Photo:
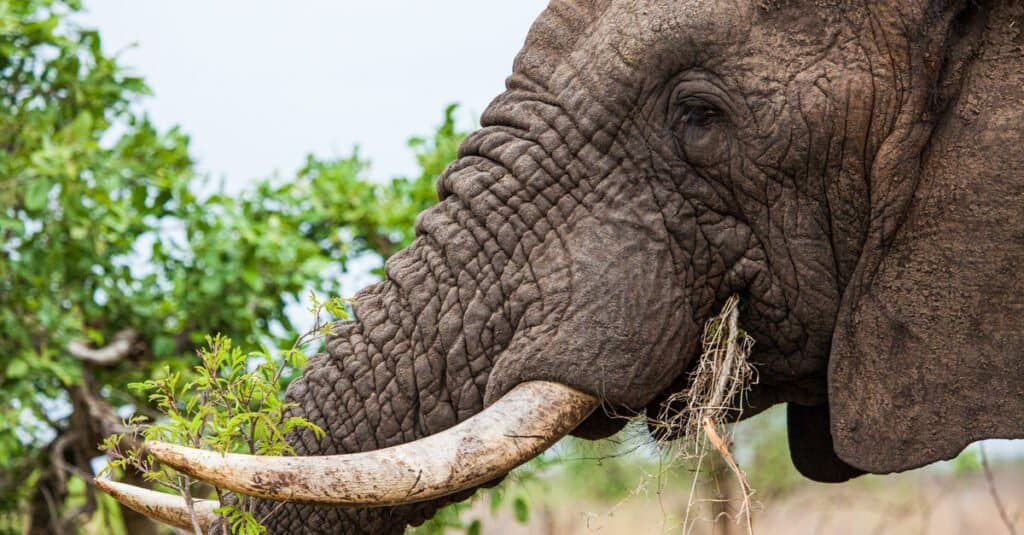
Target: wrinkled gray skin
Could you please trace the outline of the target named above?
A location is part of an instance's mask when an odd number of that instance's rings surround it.
[[[555,0],[534,25],[506,84],[437,186],[441,203],[419,216],[417,241],[386,263],[387,279],[358,294],[357,321],[338,325],[323,354],[288,389],[300,412],[327,430],[323,441],[301,432],[291,441],[304,456],[373,450],[437,433],[477,413],[522,380],[555,380],[600,397],[618,412],[654,411],[666,396],[685,387],[685,373],[696,357],[701,325],[733,292],[743,296],[742,324],[757,340],[754,357],[760,379],[745,408],[747,416],[778,402],[789,402],[791,448],[796,466],[814,480],[842,481],[861,473],[899,471],[951,456],[976,438],[1024,436],[1024,290],[1020,267],[1024,258],[1024,67],[1023,7],[1010,1],[761,2],[704,0]],[[447,500],[394,508],[354,509],[285,505],[268,522],[273,533],[396,533],[429,517]],[[624,422],[597,413],[575,432],[594,439],[615,432]]]

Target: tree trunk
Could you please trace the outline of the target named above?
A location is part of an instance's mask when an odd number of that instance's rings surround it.
[[[57,479],[52,469],[40,477],[35,490],[29,504],[29,522],[26,533],[30,535],[63,535],[59,521],[59,506],[63,501],[64,497],[57,492]]]
[[[86,366],[83,370],[83,385],[67,388],[73,411],[68,421],[68,429],[59,433],[56,439],[47,446],[45,455],[40,464],[47,467],[45,473],[40,477],[30,503],[28,535],[60,535],[77,533],[82,517],[89,517],[96,509],[96,495],[91,485],[86,485],[86,504],[66,512],[64,505],[68,496],[66,482],[69,477],[92,477],[90,461],[101,453],[96,446],[107,436],[120,430],[120,422],[113,409],[100,395],[94,379]],[[159,533],[157,524],[128,508],[120,506],[121,514],[126,533],[133,535],[155,535]],[[148,488],[149,484],[138,474],[133,471],[125,475],[125,482]]]

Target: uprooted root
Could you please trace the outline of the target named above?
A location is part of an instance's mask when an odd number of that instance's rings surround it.
[[[743,403],[743,396],[756,380],[755,371],[748,360],[754,341],[738,325],[739,297],[734,295],[727,300],[720,313],[706,323],[702,341],[702,353],[696,367],[689,377],[689,388],[673,395],[663,404],[664,410],[654,422],[657,427],[671,431],[664,436],[683,436],[682,443],[669,445],[669,449],[681,458],[691,459],[699,471],[710,444],[721,456],[736,477],[743,495],[740,514],[745,521],[747,533],[752,533],[750,510],[750,498],[752,491],[743,473],[730,452],[731,434],[722,432],[728,422],[738,420]],[[694,492],[691,492],[691,507]]]

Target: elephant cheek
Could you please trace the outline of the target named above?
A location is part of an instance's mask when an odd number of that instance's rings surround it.
[[[682,288],[665,233],[619,218],[601,220],[589,218],[578,223],[556,248],[552,247],[538,265],[560,265],[565,267],[546,274],[555,280],[538,279],[545,315],[536,326],[521,330],[497,360],[488,385],[486,398],[489,403],[520,382],[533,379],[555,380],[600,397],[613,405],[640,409],[677,376],[687,363],[681,355],[691,354],[694,342],[690,298]]]

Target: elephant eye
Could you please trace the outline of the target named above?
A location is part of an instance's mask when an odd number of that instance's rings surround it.
[[[688,99],[679,103],[674,131],[677,147],[683,157],[693,165],[707,167],[718,163],[727,155],[728,139],[728,129],[721,127],[727,124],[728,118],[722,110],[704,100]]]
[[[702,128],[707,127],[721,119],[722,116],[719,110],[705,103],[682,103],[681,110],[680,120],[683,125]]]

